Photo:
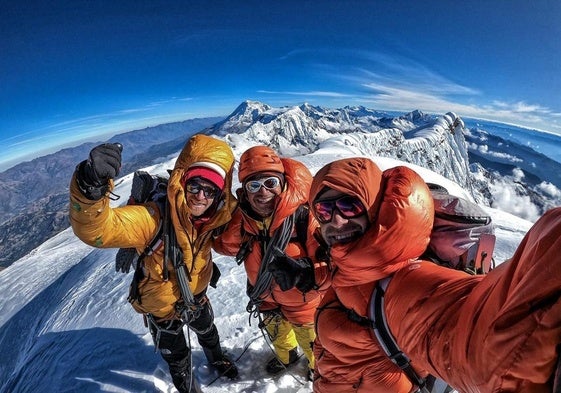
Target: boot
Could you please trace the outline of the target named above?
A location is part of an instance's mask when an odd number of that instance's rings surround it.
[[[191,369],[190,357],[189,356],[179,359],[175,356],[171,354],[167,354],[167,350],[160,351],[164,359],[168,364],[173,383],[179,393],[198,393],[202,391]]]
[[[202,393],[201,387],[200,386],[197,380],[191,375],[190,377],[184,376],[183,380],[181,381],[177,381],[177,383],[174,379],[174,385],[177,389],[179,393]]]
[[[164,322],[156,328],[167,329],[162,331],[158,341],[156,338],[157,333],[155,325],[150,328],[155,344],[158,348],[162,357],[168,365],[170,374],[174,385],[179,393],[198,393],[202,391],[192,371],[191,358],[191,350],[187,345],[183,332],[179,333],[168,333],[167,330],[178,330],[182,325],[181,321]]]
[[[203,347],[203,351],[210,365],[216,369],[220,375],[224,375],[230,379],[235,379],[238,375],[238,371],[237,367],[233,361],[232,361],[224,354],[219,346],[211,349]]]
[[[224,375],[230,379],[234,379],[238,377],[238,370],[234,362],[231,361],[226,355],[222,355],[222,359],[212,362],[211,365],[218,371],[220,375]]]
[[[291,365],[297,362],[299,358],[299,356],[296,348],[289,351],[289,360],[288,365],[282,362],[276,357],[272,358],[266,365],[266,371],[269,373],[274,375],[286,369]]]

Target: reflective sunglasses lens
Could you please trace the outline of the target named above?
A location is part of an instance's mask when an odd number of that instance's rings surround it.
[[[334,205],[334,201],[318,201],[320,202],[315,202],[313,206],[315,211],[318,222],[323,223],[327,223],[331,221],[333,212]]]
[[[202,190],[205,197],[208,198],[214,198],[219,190],[215,189],[217,188],[204,186],[198,183],[194,182],[195,183],[187,183],[186,185],[186,189],[189,193],[193,194],[197,194]]]
[[[263,186],[266,188],[270,190],[275,188],[279,186],[280,184],[280,180],[276,177],[268,177],[270,178],[263,179],[262,182]]]
[[[345,196],[335,201],[335,205],[342,215],[346,218],[354,218],[364,214],[366,210],[364,206],[358,198],[351,196]]]
[[[360,200],[355,197],[346,195],[337,199],[331,200],[318,201],[313,204],[313,206],[318,222],[322,224],[328,223],[332,220],[335,207],[343,217],[348,219],[355,218],[365,213],[366,209]]]
[[[213,198],[217,195],[218,191],[216,188],[212,187],[201,187],[206,198]]]
[[[245,187],[247,191],[251,193],[255,193],[258,192],[261,187],[261,183],[258,181],[251,181],[247,182]]]
[[[197,194],[200,190],[197,184],[187,183],[185,186],[185,190],[190,193],[195,194]]]

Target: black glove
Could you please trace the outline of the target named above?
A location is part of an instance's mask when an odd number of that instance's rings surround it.
[[[211,279],[209,285],[212,287],[216,289],[217,287],[217,283],[221,275],[221,273],[219,267],[213,261],[213,269]]]
[[[110,179],[114,179],[118,174],[121,166],[121,159],[122,145],[118,143],[112,144],[101,144],[90,151],[89,158],[78,165],[76,178],[80,189],[84,195],[89,199],[96,200],[101,199],[106,193],[108,189],[108,183]]]
[[[303,258],[295,259],[287,256],[283,253],[276,253],[274,259],[269,263],[268,268],[269,271],[273,276],[275,280],[283,292],[295,287],[305,293],[314,287],[314,273],[311,260],[308,258]]]
[[[115,264],[116,272],[128,273],[130,271],[130,267],[134,264],[135,269],[136,267],[136,262],[138,259],[138,254],[135,248],[120,248],[117,253],[115,260]]]

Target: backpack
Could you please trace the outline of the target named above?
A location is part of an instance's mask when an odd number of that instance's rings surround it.
[[[435,215],[429,244],[426,251],[420,258],[428,259],[440,265],[467,272],[471,274],[485,274],[495,267],[492,256],[496,238],[494,232],[494,227],[491,217],[477,204],[468,200],[449,194],[444,187],[434,184],[428,183],[434,203]]]
[[[130,267],[134,266],[135,272],[129,290],[129,294],[128,301],[132,303],[137,301],[141,304],[142,300],[137,286],[144,277],[143,268],[143,259],[147,256],[155,252],[163,243],[164,227],[164,220],[161,218],[158,228],[158,232],[139,255],[135,248],[120,248],[117,252],[115,259],[115,263],[116,271],[126,273],[130,272]],[[168,178],[157,175],[152,175],[144,171],[136,171],[133,176],[131,191],[127,204],[128,205],[142,204],[148,202],[155,202],[160,210],[160,213],[163,217],[166,213]],[[167,279],[168,271],[164,269],[164,279]]]
[[[442,186],[428,183],[433,198],[435,211],[434,222],[428,247],[420,259],[427,259],[442,266],[465,271],[471,274],[487,274],[494,266],[494,261],[492,257],[495,243],[494,227],[490,216],[478,205],[465,199],[452,195]],[[410,359],[402,352],[391,333],[385,317],[384,306],[385,291],[392,278],[388,277],[378,282],[372,294],[369,307],[369,323],[372,327],[380,345],[386,354],[397,366],[401,368],[414,385],[418,386],[417,392],[428,393],[444,393],[451,392],[455,390],[445,382],[431,375],[421,378],[414,370],[410,363]]]
[[[144,171],[136,171],[133,176],[131,191],[127,204],[128,205],[142,204],[150,201],[155,202],[160,210],[161,214],[165,213],[165,208],[167,197],[167,190],[168,178],[157,175],[152,175]],[[132,265],[137,266],[146,255],[150,255],[162,244],[163,220],[161,220],[159,226],[157,235],[149,243],[141,254],[138,254],[135,248],[120,248],[117,253],[115,258],[116,266],[116,272],[120,271],[124,273],[128,273]]]

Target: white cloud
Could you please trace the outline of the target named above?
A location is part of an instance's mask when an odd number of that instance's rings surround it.
[[[490,190],[493,196],[493,200],[492,207],[512,214],[532,222],[535,222],[540,216],[538,209],[527,195],[522,196],[518,195],[512,185],[506,182],[499,182],[490,185]]]
[[[561,190],[551,183],[545,181],[540,183],[537,187],[544,192],[548,194],[553,198],[560,199],[561,197]]]
[[[514,178],[515,181],[521,181],[524,179],[525,175],[524,171],[522,169],[518,168],[514,168],[512,171]]]
[[[425,112],[441,114],[450,110],[462,116],[495,121],[558,133],[561,133],[561,124],[558,120],[561,114],[539,104],[516,100],[510,102],[492,99],[486,102],[484,97],[488,92],[461,84],[433,71],[422,64],[404,56],[391,56],[381,52],[343,49],[338,51],[329,51],[318,49],[303,49],[290,52],[281,58],[286,60],[296,56],[307,56],[314,59],[320,59],[324,56],[337,56],[341,62],[336,68],[332,63],[310,62],[316,73],[330,80],[339,80],[347,84],[344,91],[325,94],[316,94],[312,91],[306,92],[289,91],[284,94],[324,97],[349,97],[357,104],[377,109],[408,111],[418,109]]]

